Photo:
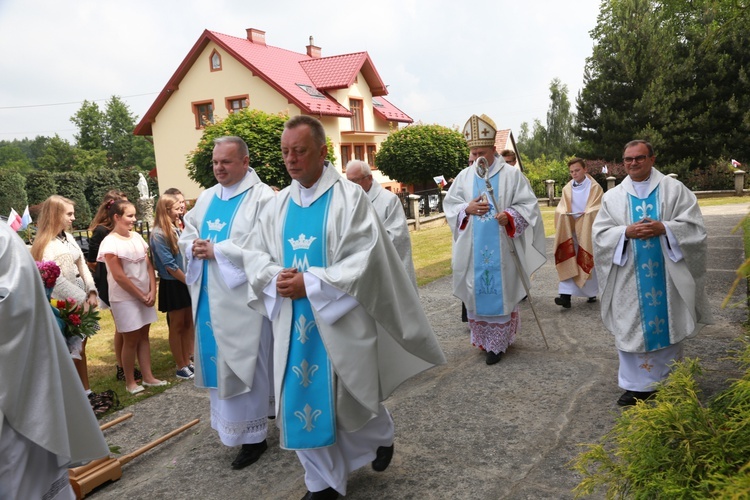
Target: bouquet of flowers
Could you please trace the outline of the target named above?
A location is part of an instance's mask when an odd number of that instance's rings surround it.
[[[72,357],[79,359],[82,346],[82,340],[91,336],[99,330],[99,322],[100,316],[98,310],[91,308],[86,309],[83,304],[79,304],[72,298],[64,300],[51,299],[51,293],[60,274],[59,266],[53,261],[36,262],[45,286],[45,291],[51,307]]]
[[[44,261],[36,263],[43,281],[48,299],[50,299],[52,291],[60,274],[60,267],[53,261]]]
[[[74,299],[70,298],[66,300],[51,299],[50,303],[56,316],[62,319],[64,325],[63,334],[66,338],[71,337],[77,337],[82,340],[95,334],[99,328],[98,323],[100,318],[98,310],[91,308],[87,310],[81,305],[77,304]]]

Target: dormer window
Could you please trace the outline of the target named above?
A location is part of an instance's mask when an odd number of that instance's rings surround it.
[[[222,69],[222,65],[221,56],[218,51],[214,50],[211,54],[210,59],[210,67],[211,71],[219,71]]]
[[[312,86],[304,84],[298,84],[300,83],[296,84],[296,85],[306,92],[306,93],[312,97],[323,99],[325,99],[325,96]]]

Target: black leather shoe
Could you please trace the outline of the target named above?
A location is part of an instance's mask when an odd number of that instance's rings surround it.
[[[232,469],[239,470],[256,462],[261,456],[267,448],[267,442],[265,440],[259,443],[249,444],[243,444],[239,453],[231,465]]]
[[[302,500],[333,500],[339,498],[339,493],[334,489],[330,487],[323,490],[315,492],[308,491],[305,496],[302,497]]]
[[[618,398],[617,404],[621,406],[634,406],[637,400],[641,400],[645,401],[651,398],[655,393],[655,391],[640,392],[638,391],[627,391],[620,396],[619,400]]]
[[[491,365],[495,364],[499,362],[503,354],[502,352],[496,353],[490,352],[492,351],[487,351],[486,354],[486,363],[487,365]]]
[[[571,308],[571,296],[568,294],[561,294],[560,296],[555,298],[554,300],[555,304],[563,307],[564,308]]]
[[[373,470],[380,472],[385,471],[389,465],[392,459],[394,452],[394,445],[392,444],[391,446],[387,447],[382,446],[377,449],[376,454],[376,458],[372,461],[371,465]]]
[[[597,301],[597,297],[595,296],[591,297],[589,297],[587,301],[589,303],[596,303]]]

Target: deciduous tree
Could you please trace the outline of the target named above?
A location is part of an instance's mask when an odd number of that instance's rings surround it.
[[[443,175],[446,180],[456,175],[467,166],[469,149],[462,134],[456,130],[439,125],[414,124],[393,132],[388,137],[382,144],[376,155],[376,166],[387,176],[402,183],[435,187],[433,177]]]

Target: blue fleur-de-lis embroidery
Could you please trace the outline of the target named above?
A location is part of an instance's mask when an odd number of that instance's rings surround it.
[[[662,319],[655,315],[654,320],[653,320],[648,323],[654,330],[654,333],[658,335],[662,333],[662,329],[661,326],[665,324],[665,320]]]
[[[653,238],[649,238],[645,240],[641,240],[643,241],[643,248],[646,249],[650,249],[654,247],[653,240]]]
[[[488,246],[486,244],[484,248],[481,252],[482,258],[482,260],[484,265],[490,265],[491,261],[492,258],[494,254],[494,250],[490,250]]]
[[[300,378],[300,384],[304,387],[309,387],[312,382],[312,377],[318,369],[320,367],[317,365],[309,365],[308,360],[303,360],[300,364],[300,366],[296,366],[292,367],[293,372]]]
[[[313,430],[314,428],[313,422],[322,414],[322,410],[312,410],[309,404],[306,404],[302,411],[295,411],[294,414],[303,424],[303,429],[309,432]]]
[[[650,304],[648,305],[654,307],[661,305],[659,298],[663,295],[662,292],[657,290],[653,287],[652,287],[651,291],[646,293],[645,292],[645,296],[650,298],[651,300]]]
[[[314,321],[308,321],[304,315],[301,315],[299,319],[295,324],[295,328],[296,328],[299,334],[298,339],[302,344],[305,344],[309,338],[308,334],[316,325]]]
[[[643,201],[640,205],[635,207],[635,210],[640,213],[641,218],[649,217],[650,211],[651,210],[655,207],[651,204],[650,204],[645,201]]]
[[[648,263],[642,264],[643,269],[647,270],[646,277],[649,278],[656,278],[658,274],[656,269],[659,267],[659,263],[653,261],[649,259]]]

